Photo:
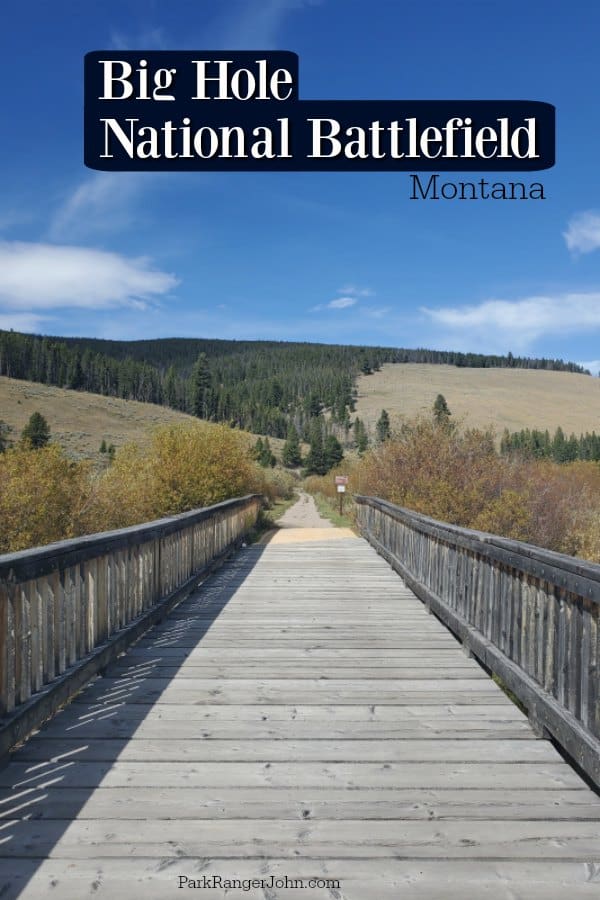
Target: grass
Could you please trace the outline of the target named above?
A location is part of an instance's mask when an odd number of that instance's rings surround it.
[[[72,459],[88,458],[99,462],[104,458],[99,449],[102,439],[118,448],[133,441],[142,446],[149,445],[152,431],[157,426],[196,421],[195,417],[158,405],[126,400],[43,385],[36,383],[0,377],[0,418],[12,428],[9,438],[16,441],[32,413],[38,411],[44,415],[50,426],[52,440],[60,444]],[[268,438],[275,453],[280,453],[284,440]]]
[[[388,410],[394,426],[402,418],[430,411],[438,393],[444,394],[455,420],[465,416],[470,427],[494,426],[499,437],[506,426],[511,432],[526,428],[548,429],[552,432],[560,425],[567,433],[600,430],[600,379],[575,373],[537,370],[491,368],[487,369],[465,368],[442,365],[410,364],[385,364],[379,372],[359,378],[356,415],[363,419],[372,433],[382,409]]]
[[[254,543],[258,542],[269,532],[273,530],[277,527],[276,522],[289,508],[295,504],[298,498],[295,493],[291,498],[287,499],[278,500],[273,503],[271,507],[267,509],[263,508],[259,511],[258,519],[247,538],[248,543]]]
[[[329,520],[337,527],[349,528],[355,530],[355,525],[351,517],[346,514],[340,515],[338,505],[334,505],[328,497],[318,492],[312,495],[319,513],[325,518]],[[349,497],[344,497],[344,507],[347,509],[352,502]]]

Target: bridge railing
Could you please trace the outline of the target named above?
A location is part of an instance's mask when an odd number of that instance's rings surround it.
[[[183,594],[192,589],[208,566],[235,544],[256,521],[261,498],[255,494],[202,509],[124,529],[73,539],[22,552],[0,555],[0,749],[0,754],[49,714],[171,607]]]
[[[375,498],[356,495],[358,525],[364,537],[385,557],[422,601],[455,633],[469,651],[490,670],[520,699],[538,733],[549,733],[595,782],[600,785],[600,566],[528,544],[443,523]]]

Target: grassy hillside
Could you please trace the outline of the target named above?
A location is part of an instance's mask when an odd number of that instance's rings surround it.
[[[0,418],[14,429],[8,437],[15,441],[34,410],[41,412],[50,424],[52,440],[58,442],[72,458],[100,458],[99,448],[103,439],[117,448],[133,441],[143,447],[149,445],[151,432],[158,426],[198,420],[194,417],[160,405],[103,396],[96,394],[54,387],[0,376]],[[269,437],[272,450],[280,454],[284,443],[281,439]]]
[[[52,438],[63,446],[70,456],[96,458],[102,439],[118,447],[132,440],[144,446],[148,443],[151,430],[157,426],[184,421],[192,421],[194,417],[157,405],[102,396],[94,394],[48,386],[37,383],[0,377],[0,418],[14,429],[9,437],[16,439],[34,411],[40,411],[49,422]]]
[[[385,364],[379,372],[358,378],[358,397],[356,413],[372,431],[383,407],[387,410],[393,420],[430,410],[438,393],[444,394],[454,418],[466,416],[469,425],[482,427],[492,424],[500,435],[505,427],[512,431],[528,428],[549,429],[552,433],[559,424],[567,433],[600,430],[600,379],[570,372],[524,369],[466,368],[444,365],[412,364]]]

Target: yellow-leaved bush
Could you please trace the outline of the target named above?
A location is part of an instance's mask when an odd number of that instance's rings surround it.
[[[149,449],[141,449],[134,444],[128,445],[118,451],[113,462],[99,481],[88,530],[121,527],[175,514],[260,490],[261,481],[257,466],[250,458],[248,437],[226,425],[186,424],[162,427],[156,431]]]
[[[31,449],[21,444],[0,454],[0,552],[12,552],[76,536],[124,527],[214,504],[224,500],[256,492],[275,498],[290,488],[259,468],[250,455],[251,437],[227,426],[203,423],[184,424],[159,428],[154,434],[151,445],[143,450],[134,443],[119,449],[112,464],[100,473],[88,462],[72,462],[55,443],[41,449]]]
[[[81,533],[82,523],[89,513],[91,488],[89,463],[72,463],[57,445],[51,444],[40,449],[18,446],[0,454],[0,552],[12,552],[75,536]]]

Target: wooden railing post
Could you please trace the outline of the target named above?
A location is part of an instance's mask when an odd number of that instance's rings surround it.
[[[212,561],[238,541],[256,519],[261,499],[255,494],[123,530],[83,537],[0,557],[0,720],[0,756],[10,740],[1,737],[13,724],[20,707],[28,708],[60,681],[63,699],[69,695],[64,677],[84,664],[91,675],[95,669],[88,658],[112,640],[137,623],[143,623],[153,610],[193,587],[197,578]]]
[[[442,523],[376,498],[357,496],[357,520],[362,533],[388,561],[426,605],[442,619],[480,661],[495,673],[523,703],[538,734],[550,734],[596,783],[600,783],[600,697],[599,676],[600,566],[513,540]]]

